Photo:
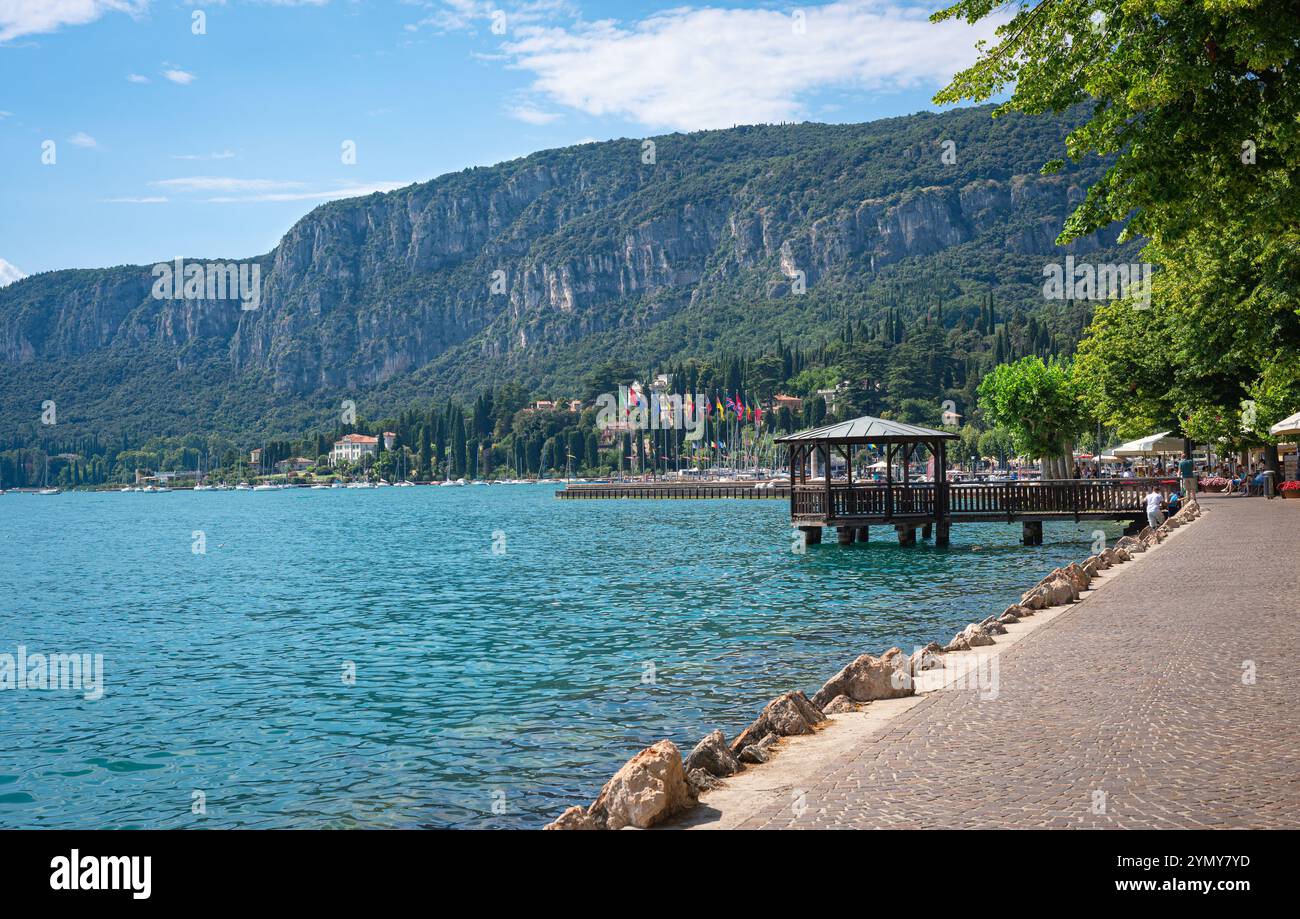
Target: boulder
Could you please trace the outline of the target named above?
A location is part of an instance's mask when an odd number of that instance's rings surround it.
[[[810,702],[803,692],[784,693],[766,706],[755,721],[733,740],[730,746],[731,752],[736,755],[749,746],[757,743],[770,734],[786,736],[814,733],[814,726],[826,720],[819,706]]]
[[[1023,619],[1034,615],[1034,609],[1030,607],[1019,604],[1012,604],[1004,610],[1003,616],[1009,614],[1014,616],[1019,619]]]
[[[1132,536],[1124,536],[1118,542],[1116,548],[1129,551],[1130,553],[1145,551],[1146,546],[1141,540]]]
[[[687,781],[693,793],[697,798],[701,793],[712,789],[722,784],[722,779],[702,769],[696,769],[687,772]]]
[[[914,677],[924,671],[944,667],[940,656],[943,652],[943,648],[936,642],[932,642],[924,647],[916,650],[911,656],[909,663],[909,671]]]
[[[828,715],[850,712],[856,712],[860,710],[860,704],[854,702],[846,695],[839,695],[824,707],[823,712]]]
[[[588,811],[589,816],[608,829],[620,829],[627,826],[648,828],[695,804],[696,797],[687,781],[679,749],[671,741],[662,740],[639,752],[619,769],[605,785]]]
[[[554,821],[544,826],[542,830],[599,830],[603,828],[597,820],[590,816],[586,808],[578,806],[572,806],[567,809]]]
[[[1008,611],[1000,615],[997,621],[1003,625],[1017,623],[1021,621],[1019,617],[1013,613]]]
[[[1137,539],[1142,542],[1147,542],[1149,538],[1153,533],[1153,529],[1149,526],[1142,529],[1137,535]]]
[[[864,654],[860,656],[827,681],[812,698],[813,704],[820,707],[841,694],[859,702],[913,695],[909,671],[909,660],[898,648],[892,648],[879,658]]]
[[[960,635],[965,641],[970,648],[992,645],[996,643],[980,624],[972,623],[967,626]]]
[[[962,633],[958,633],[944,648],[945,652],[970,651],[971,647],[964,637]]]
[[[728,746],[724,735],[721,730],[714,730],[696,745],[684,763],[684,767],[688,774],[697,770],[702,770],[713,776],[724,777],[738,772],[741,768]]]
[[[753,765],[758,765],[768,762],[770,756],[768,752],[757,744],[750,744],[740,751],[738,758],[740,762]]]
[[[1105,570],[1110,567],[1113,562],[1107,555],[1107,550],[1104,550],[1096,555],[1089,557],[1084,566],[1087,570],[1088,563],[1092,563],[1095,571],[1100,571]]]
[[[1117,551],[1113,548],[1106,548],[1098,557],[1105,567],[1108,568],[1120,563]]]
[[[988,635],[998,635],[1007,633],[1005,626],[999,621],[998,617],[991,616],[979,623],[981,631]]]
[[[1064,569],[1060,569],[1061,575],[1070,581],[1079,592],[1089,589],[1091,578],[1078,563],[1072,563]]]
[[[1091,556],[1083,562],[1081,566],[1083,573],[1088,577],[1089,583],[1096,577],[1101,569],[1100,567],[1101,563],[1097,556]]]
[[[1065,577],[1057,577],[1030,589],[1021,599],[1021,604],[1039,608],[1068,604],[1078,599],[1078,590],[1074,582]]]
[[[1113,550],[1115,551],[1116,558],[1120,563],[1131,561],[1133,558],[1133,554],[1126,548]]]

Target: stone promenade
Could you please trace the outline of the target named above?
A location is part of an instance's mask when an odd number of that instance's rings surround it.
[[[744,828],[903,828],[920,827],[1201,828],[1300,827],[1300,501],[1206,497],[1203,516],[1106,585],[999,655],[999,686],[995,699],[982,699],[978,688],[933,692],[822,763],[801,787],[756,797],[748,813],[731,813],[728,824]],[[1027,572],[1026,586],[1045,572]]]

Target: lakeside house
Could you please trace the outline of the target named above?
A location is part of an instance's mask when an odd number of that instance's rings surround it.
[[[306,471],[314,465],[315,461],[305,457],[297,457],[295,458],[282,460],[276,463],[275,467],[278,472],[286,474],[291,473],[301,473]]]
[[[263,448],[255,448],[250,451],[249,460],[251,465],[260,467],[263,452]]]
[[[793,415],[802,412],[803,401],[801,398],[784,394],[778,394],[773,397],[772,407],[776,412],[783,408],[787,408]]]
[[[849,388],[847,382],[842,381],[833,388],[817,389],[816,394],[824,399],[827,413],[832,415],[837,409],[840,398],[846,394]]]
[[[340,440],[335,442],[329,456],[331,465],[359,462],[365,456],[376,457],[378,450],[379,438],[360,434],[345,434]]]
[[[531,405],[526,407],[523,411],[528,412],[542,412],[567,411],[573,415],[581,411],[582,404],[580,400],[562,400],[535,400]]]

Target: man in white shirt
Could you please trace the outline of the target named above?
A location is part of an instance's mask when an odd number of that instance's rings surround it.
[[[1145,506],[1149,524],[1152,529],[1159,527],[1163,521],[1162,506],[1165,498],[1158,488],[1154,487],[1145,497]]]

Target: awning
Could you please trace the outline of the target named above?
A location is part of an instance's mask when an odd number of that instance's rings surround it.
[[[1300,434],[1300,411],[1279,422],[1270,428],[1270,434],[1277,436],[1282,436]]]
[[[1183,438],[1171,437],[1170,432],[1166,431],[1128,442],[1117,447],[1111,452],[1118,457],[1143,456],[1151,456],[1165,454],[1177,454],[1183,451]]]

